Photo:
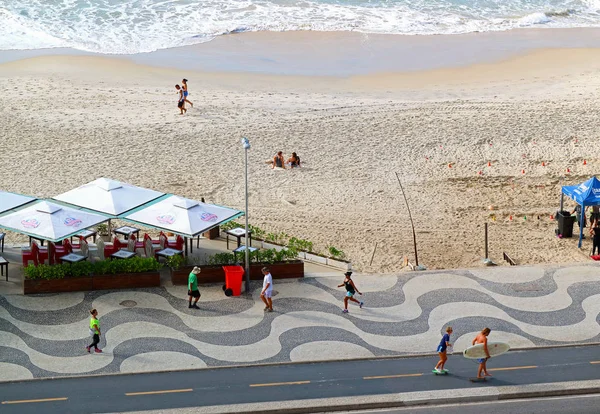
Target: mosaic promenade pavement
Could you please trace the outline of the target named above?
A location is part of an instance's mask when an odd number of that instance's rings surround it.
[[[479,330],[486,326],[492,328],[491,340],[507,341],[513,347],[520,347],[600,341],[600,266],[578,266],[556,268],[526,267],[504,267],[481,269],[402,274],[398,276],[355,276],[355,282],[362,293],[366,308],[360,309],[352,303],[349,314],[341,314],[343,290],[336,287],[344,277],[307,278],[301,281],[275,281],[274,313],[264,313],[259,296],[260,284],[253,284],[253,298],[225,298],[219,285],[202,289],[201,310],[187,309],[186,287],[169,287],[131,291],[79,293],[35,296],[11,295],[0,296],[0,381],[38,377],[196,368],[240,364],[348,358],[431,352],[435,350],[444,326],[453,325],[455,352],[464,349]],[[88,334],[88,309],[98,308],[103,334],[101,341],[102,354],[87,354],[84,348],[90,341]]]

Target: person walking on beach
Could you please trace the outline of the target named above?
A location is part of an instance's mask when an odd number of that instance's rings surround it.
[[[485,355],[486,353],[486,358],[481,358],[477,360],[479,363],[477,378],[480,379],[489,376],[493,376],[488,373],[486,365],[488,359],[491,358],[487,345],[487,338],[491,331],[491,329],[486,327],[480,332],[472,342],[472,345],[483,344]]]
[[[182,115],[187,111],[185,107],[185,99],[183,90],[178,84],[175,86],[179,94],[178,107],[180,110],[180,115]]]
[[[187,82],[188,80],[184,78],[182,81],[182,85],[184,101],[190,104],[191,107],[193,107],[193,103],[187,99],[189,93],[188,91],[188,87]]]
[[[453,332],[452,327],[448,326],[446,329],[446,333],[443,336],[441,341],[438,346],[437,351],[440,357],[440,359],[434,369],[437,373],[444,373],[449,371],[443,368],[447,360],[447,348],[451,346],[450,340],[450,336]]]
[[[272,295],[273,285],[272,276],[269,269],[267,267],[263,267],[262,272],[264,276],[263,283],[263,287],[260,296],[266,306],[265,306],[264,310],[268,312],[273,312],[272,299]]]
[[[98,344],[100,340],[101,331],[100,330],[100,323],[98,319],[98,313],[96,309],[89,310],[91,315],[89,323],[90,334],[93,338],[93,341],[91,345],[86,346],[87,353],[90,353],[91,348],[94,348],[95,353],[102,353],[102,350],[98,348]]]
[[[199,299],[201,295],[198,288],[197,275],[200,274],[201,270],[199,267],[195,266],[189,275],[188,280],[188,290],[189,304],[188,308],[201,309],[197,305]],[[192,298],[194,298],[194,303],[192,306]]]
[[[344,298],[344,306],[343,313],[348,313],[348,302],[349,300],[359,304],[359,307],[362,308],[364,304],[363,302],[358,300],[354,298],[355,292],[362,296],[362,294],[356,287],[351,277],[352,273],[353,272],[349,271],[344,274],[345,278],[342,284],[338,285],[338,287],[346,287],[346,294]]]

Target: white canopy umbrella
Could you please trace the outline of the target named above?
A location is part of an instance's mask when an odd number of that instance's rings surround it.
[[[0,214],[4,213],[8,211],[22,206],[32,202],[36,200],[36,198],[10,192],[0,191]]]
[[[105,178],[99,178],[89,183],[54,197],[53,199],[59,201],[109,215],[113,218],[115,218],[136,208],[165,195],[164,193],[140,187]]]
[[[77,234],[83,230],[107,220],[108,218],[102,215],[88,212],[46,201],[39,200],[30,205],[18,210],[0,217],[0,227],[8,230],[27,235],[42,240],[48,240],[53,242],[57,242]]]
[[[133,212],[122,217],[126,220],[164,230],[187,237],[194,237],[211,229],[222,223],[243,215],[243,212],[225,207],[204,203],[172,195],[164,199],[148,206],[140,208]]]

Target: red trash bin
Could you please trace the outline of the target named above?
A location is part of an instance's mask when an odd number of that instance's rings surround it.
[[[222,266],[224,270],[225,274],[225,284],[224,288],[226,296],[241,296],[241,291],[242,283],[244,272],[244,268],[241,266]]]

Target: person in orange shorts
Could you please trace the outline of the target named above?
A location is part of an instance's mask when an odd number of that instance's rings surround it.
[[[471,345],[483,344],[484,350],[487,358],[478,359],[479,364],[477,378],[481,379],[488,376],[493,376],[488,373],[486,365],[488,359],[491,358],[487,345],[487,338],[491,331],[491,329],[486,327],[479,333],[473,341]]]

